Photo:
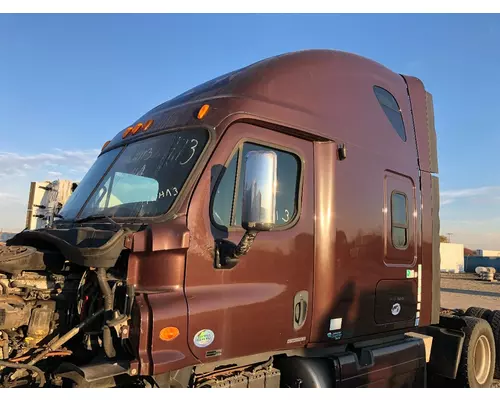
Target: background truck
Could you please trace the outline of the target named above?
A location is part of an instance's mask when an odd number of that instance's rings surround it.
[[[66,180],[57,179],[52,181],[48,180],[45,181],[31,182],[30,186],[25,227],[30,230],[34,230],[51,226],[55,216],[57,215],[64,204],[71,195],[73,188],[77,186],[77,182]]]
[[[498,367],[500,312],[475,308],[458,311],[440,310],[439,195],[436,142],[432,98],[417,78],[399,75],[368,59],[342,52],[315,49],[274,57],[214,79],[156,107],[104,144],[100,155],[71,196],[50,228],[21,231],[0,250],[0,374],[2,386],[65,386],[88,387],[124,386],[163,387],[332,387],[457,385],[488,388]]]

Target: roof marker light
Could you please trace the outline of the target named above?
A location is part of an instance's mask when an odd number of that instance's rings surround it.
[[[154,121],[153,120],[149,120],[144,124],[143,129],[143,131],[145,131],[149,129],[152,125]]]
[[[132,135],[135,135],[143,126],[143,124],[141,123],[136,124],[133,128],[131,132]]]
[[[105,142],[101,149],[101,152],[108,146],[111,141],[109,140]]]
[[[124,139],[130,135],[134,135],[141,131],[145,131],[149,129],[153,124],[154,120],[149,120],[144,123],[144,124],[140,122],[135,125],[136,126],[131,126],[126,129],[122,135],[123,140]]]
[[[134,127],[128,127],[124,132],[122,136],[123,140],[124,139],[132,132],[133,128]]]

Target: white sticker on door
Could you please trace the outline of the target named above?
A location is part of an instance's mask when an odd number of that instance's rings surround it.
[[[336,318],[330,320],[330,331],[339,330],[341,329],[342,325],[342,318]]]
[[[203,329],[196,333],[194,337],[193,341],[196,346],[201,348],[206,347],[213,343],[214,339],[215,339],[215,335],[213,331],[209,329]]]

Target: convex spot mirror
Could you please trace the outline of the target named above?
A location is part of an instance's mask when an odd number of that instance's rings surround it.
[[[273,228],[275,221],[276,198],[277,184],[277,156],[275,152],[271,151],[251,151],[247,153],[244,161],[245,165],[245,172],[243,186],[242,227],[248,231],[268,231]]]

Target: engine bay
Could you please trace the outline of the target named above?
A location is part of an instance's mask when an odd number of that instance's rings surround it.
[[[133,358],[133,352],[129,340],[129,325],[134,297],[133,288],[126,285],[128,253],[124,242],[129,231],[119,227],[115,230],[102,230],[86,227],[65,229],[45,229],[21,232],[0,248],[0,387],[60,386],[73,386],[57,372],[64,366],[80,366],[100,360],[121,361]]]

